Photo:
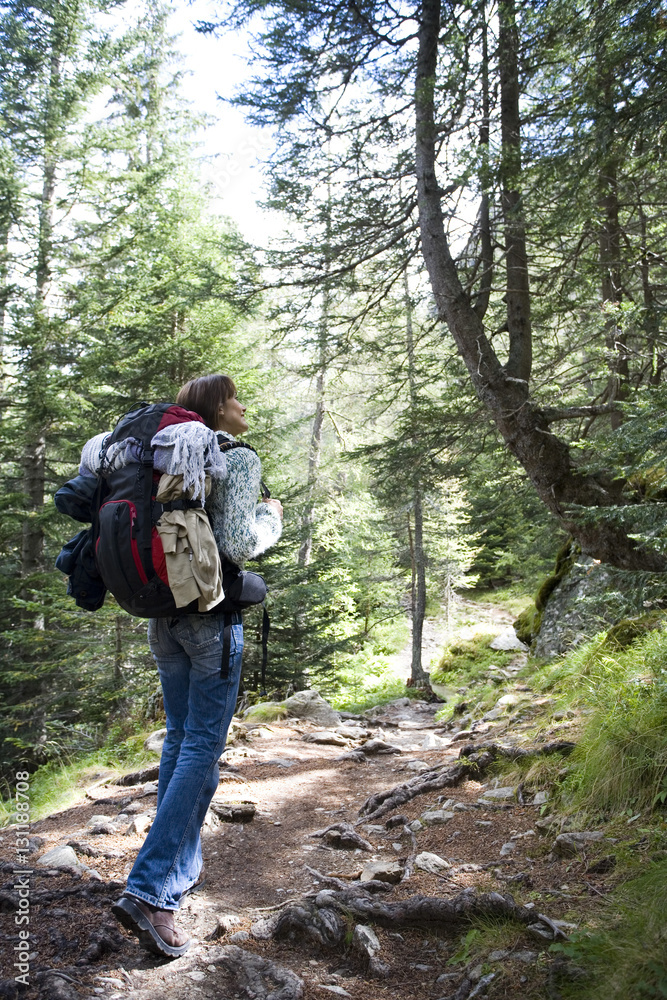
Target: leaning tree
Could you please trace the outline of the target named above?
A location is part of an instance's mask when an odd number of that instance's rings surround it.
[[[304,285],[361,275],[366,265],[387,262],[383,295],[415,260],[428,279],[445,344],[448,330],[478,398],[546,506],[591,556],[625,569],[663,570],[666,562],[659,545],[637,530],[647,493],[613,468],[594,461],[598,440],[619,430],[625,405],[637,390],[660,382],[665,351],[660,330],[665,267],[662,252],[664,114],[656,103],[653,83],[664,62],[665,24],[655,15],[658,5],[588,0],[575,11],[568,1],[522,6],[515,0],[424,0],[418,5],[394,5],[387,0],[239,0],[221,7],[220,23],[200,23],[201,31],[243,27],[253,30],[258,74],[235,100],[247,107],[252,121],[273,126],[278,141],[270,165],[273,201],[303,218],[325,186],[327,191],[326,270],[321,247],[311,239],[293,247],[286,263],[297,264]],[[397,248],[405,248],[406,261],[396,268]]]

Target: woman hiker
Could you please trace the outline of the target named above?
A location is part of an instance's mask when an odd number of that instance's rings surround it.
[[[205,613],[149,620],[148,641],[159,672],[168,727],[160,762],[156,817],[131,870],[124,895],[112,906],[112,912],[125,927],[136,933],[143,946],[155,953],[172,957],[181,955],[191,946],[188,937],[175,923],[174,915],[184,897],[204,884],[200,830],[219,779],[218,765],[236,703],[241,670],[243,629],[241,613],[227,614],[229,659],[228,671],[221,670],[225,632],[225,613],[214,610]],[[261,462],[249,446],[226,449],[227,477],[213,480],[206,507],[220,554],[240,567],[278,541],[282,528],[282,504],[273,498],[257,504],[261,481]],[[192,380],[179,391],[176,403],[201,415],[208,427],[217,432],[222,445],[248,430],[244,407],[237,397],[232,379],[217,373]]]

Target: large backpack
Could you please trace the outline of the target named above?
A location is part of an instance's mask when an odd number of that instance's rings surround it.
[[[198,414],[170,403],[158,403],[139,407],[127,413],[116,425],[107,444],[107,451],[116,443],[130,438],[139,443],[138,461],[131,461],[114,471],[103,473],[98,509],[93,524],[96,563],[104,583],[125,611],[139,617],[170,617],[197,610],[195,601],[194,608],[177,608],[169,587],[164,554],[155,524],[165,508],[154,500],[159,475],[154,469],[151,441],[160,430],[175,423],[190,421],[204,422]],[[192,501],[184,498],[170,505],[171,509],[203,506],[203,501]]]
[[[55,565],[69,576],[68,590],[81,608],[96,610],[103,604],[106,587],[126,612],[139,617],[174,617],[198,612],[197,601],[185,607],[177,607],[169,587],[164,554],[156,525],[164,510],[203,506],[203,500],[192,501],[186,498],[164,505],[154,500],[160,474],[154,470],[151,442],[157,432],[175,423],[204,420],[197,414],[169,402],[149,405],[142,404],[121,418],[106,444],[106,452],[115,444],[130,438],[134,439],[136,460],[129,461],[120,468],[103,472],[93,492],[90,479],[78,476],[64,485],[56,494],[55,503],[60,511],[81,520],[93,522],[91,528],[80,533],[64,547]],[[240,569],[228,560],[222,560],[222,574],[225,599],[214,609],[229,612],[238,611],[262,602],[266,594],[266,585],[260,576]],[[233,446],[249,447],[234,441]]]

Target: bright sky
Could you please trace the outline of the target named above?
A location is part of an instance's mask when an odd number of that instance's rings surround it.
[[[216,211],[233,219],[245,237],[259,245],[265,245],[269,235],[278,235],[282,223],[276,213],[264,213],[255,203],[264,197],[261,161],[271,150],[271,137],[268,130],[253,128],[246,124],[241,110],[229,106],[218,98],[230,96],[241,81],[250,74],[247,36],[229,33],[218,37],[202,35],[194,30],[193,21],[216,19],[216,6],[206,0],[174,0],[175,12],[170,21],[171,33],[181,36],[175,45],[183,57],[183,93],[194,109],[218,120],[199,136],[207,162],[202,165],[202,177],[210,186]]]

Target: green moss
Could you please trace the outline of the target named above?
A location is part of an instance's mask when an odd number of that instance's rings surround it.
[[[660,611],[653,611],[635,618],[623,619],[611,627],[606,634],[606,644],[611,648],[621,649],[629,646],[643,635],[660,627],[666,620],[665,612]]]
[[[527,645],[531,644],[537,636],[541,625],[543,613],[549,598],[564,577],[568,574],[580,552],[580,547],[569,538],[557,553],[553,572],[543,581],[538,590],[533,604],[521,612],[513,624],[519,639]]]
[[[515,653],[490,649],[489,644],[495,637],[495,633],[487,634],[481,633],[468,640],[457,640],[445,649],[435,670],[431,675],[431,679],[434,683],[443,685],[461,683],[476,679],[487,670],[490,665],[503,666],[512,660]]]
[[[529,646],[537,635],[541,624],[543,612],[538,610],[534,604],[524,610],[513,623],[517,637],[524,643]]]
[[[538,611],[543,612],[550,596],[564,577],[568,574],[581,550],[579,546],[569,537],[557,554],[553,573],[548,576],[541,585],[535,598],[535,606]]]
[[[287,717],[288,711],[283,702],[261,702],[248,708],[245,712],[243,716],[244,721],[253,722],[267,722],[276,721]]]

